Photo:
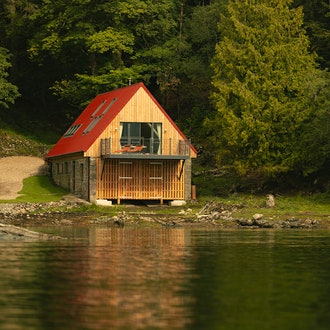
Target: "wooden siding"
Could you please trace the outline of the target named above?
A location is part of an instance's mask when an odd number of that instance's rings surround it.
[[[162,150],[162,154],[179,154],[179,147],[175,149],[172,144],[184,139],[182,137],[165,115],[160,110],[155,102],[150,97],[143,88],[140,88],[130,100],[123,108],[86,152],[84,156],[93,157],[100,157],[100,145],[101,139],[107,139],[111,138],[112,144],[112,149],[120,149],[120,122],[139,122],[162,123],[162,137],[163,143]],[[191,155],[192,157],[196,157],[196,155]]]
[[[143,200],[152,199],[163,200],[184,199],[184,166],[183,161],[175,160],[147,160],[135,159],[137,160],[103,159],[98,158],[96,168],[96,179],[97,183],[96,190],[96,199],[112,199],[116,200],[127,199]]]

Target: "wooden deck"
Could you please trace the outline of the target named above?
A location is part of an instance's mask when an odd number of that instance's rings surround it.
[[[191,157],[190,152],[190,141],[186,140],[172,139],[164,139],[160,141],[161,145],[160,152],[158,153],[149,153],[145,146],[141,145],[123,146],[119,148],[114,146],[118,145],[114,139],[109,138],[107,139],[101,139],[100,144],[100,153],[101,157],[108,158],[128,158],[155,159],[159,158],[168,159],[187,159]]]

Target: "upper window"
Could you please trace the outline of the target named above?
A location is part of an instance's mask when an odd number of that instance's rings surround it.
[[[143,146],[144,148],[142,149],[144,153],[161,154],[162,150],[161,151],[162,131],[162,123],[147,123],[125,122],[120,123],[120,141],[121,147],[126,145],[135,146]]]

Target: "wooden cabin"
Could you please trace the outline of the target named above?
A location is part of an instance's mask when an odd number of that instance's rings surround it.
[[[119,203],[123,200],[157,200],[161,201],[186,200],[191,199],[191,159],[197,156],[195,149],[173,121],[148,90],[142,82],[99,95],[93,100],[73,123],[46,156],[49,165],[52,178],[56,184],[89,201],[94,202],[101,200],[113,201]]]

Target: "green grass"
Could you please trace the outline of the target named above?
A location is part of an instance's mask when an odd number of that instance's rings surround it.
[[[64,195],[68,193],[67,191],[60,187],[53,185],[48,176],[31,176],[23,180],[23,187],[19,194],[22,195],[11,201],[5,201],[8,202],[46,202],[59,201]]]
[[[310,219],[326,218],[330,220],[330,198],[329,194],[299,195],[276,196],[276,206],[273,208],[266,207],[266,195],[234,194],[227,197],[218,197],[214,198],[208,197],[201,197],[197,203],[202,205],[211,200],[228,206],[233,207],[233,217],[238,218],[250,219],[254,214],[259,213],[263,214],[267,218],[279,219],[296,218],[312,218]]]

